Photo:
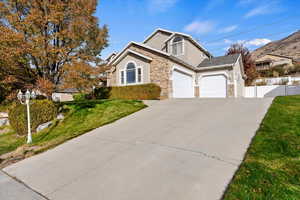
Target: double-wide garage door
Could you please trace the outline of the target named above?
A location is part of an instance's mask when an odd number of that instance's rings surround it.
[[[194,95],[193,81],[193,77],[189,75],[175,70],[174,72],[173,70],[173,97],[176,98],[192,98],[196,97]]]
[[[200,78],[200,97],[205,98],[226,98],[227,96],[227,80],[225,76],[221,75],[215,75],[211,76],[205,76]]]

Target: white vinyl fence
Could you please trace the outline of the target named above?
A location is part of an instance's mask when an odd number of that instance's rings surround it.
[[[267,85],[285,85],[285,83],[289,83],[290,85],[294,83],[292,82],[300,82],[300,77],[276,77],[272,78],[261,78],[256,80],[257,85],[258,84],[261,83],[265,83]]]
[[[249,98],[259,98],[270,97],[283,96],[296,95],[300,95],[300,87],[299,85],[295,86],[283,85],[272,85],[268,86],[257,86],[245,87],[244,97]]]

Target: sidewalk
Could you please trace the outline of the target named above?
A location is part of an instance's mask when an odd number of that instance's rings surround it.
[[[0,199],[3,200],[21,200],[19,199],[26,200],[47,200],[41,196],[27,187],[21,183],[20,183],[7,175],[4,172],[0,171]]]

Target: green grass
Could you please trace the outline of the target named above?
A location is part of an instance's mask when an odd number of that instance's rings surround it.
[[[0,104],[0,112],[8,112],[9,106],[11,105],[6,105]]]
[[[69,110],[66,114],[65,119],[60,123],[57,121],[55,121],[53,126],[48,129],[44,130],[37,134],[33,134],[33,146],[37,146],[41,147],[38,151],[43,151],[47,149],[51,148],[64,142],[87,132],[94,129],[104,125],[115,121],[121,118],[133,113],[146,107],[143,103],[139,101],[121,100],[105,100],[101,101],[91,101],[72,103],[64,103],[64,110]],[[12,132],[8,133],[0,136],[0,155],[14,150],[20,146],[25,144],[25,138],[19,138]]]
[[[300,200],[300,96],[290,96],[288,97],[277,97],[271,106],[249,148],[244,161],[241,165],[224,195],[224,200]]]

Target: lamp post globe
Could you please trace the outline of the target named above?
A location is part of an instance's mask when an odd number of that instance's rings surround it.
[[[35,91],[32,91],[31,93],[31,97],[33,100],[36,99],[36,95]]]
[[[23,95],[23,94],[20,89],[17,95],[18,100],[21,101],[22,101]]]

